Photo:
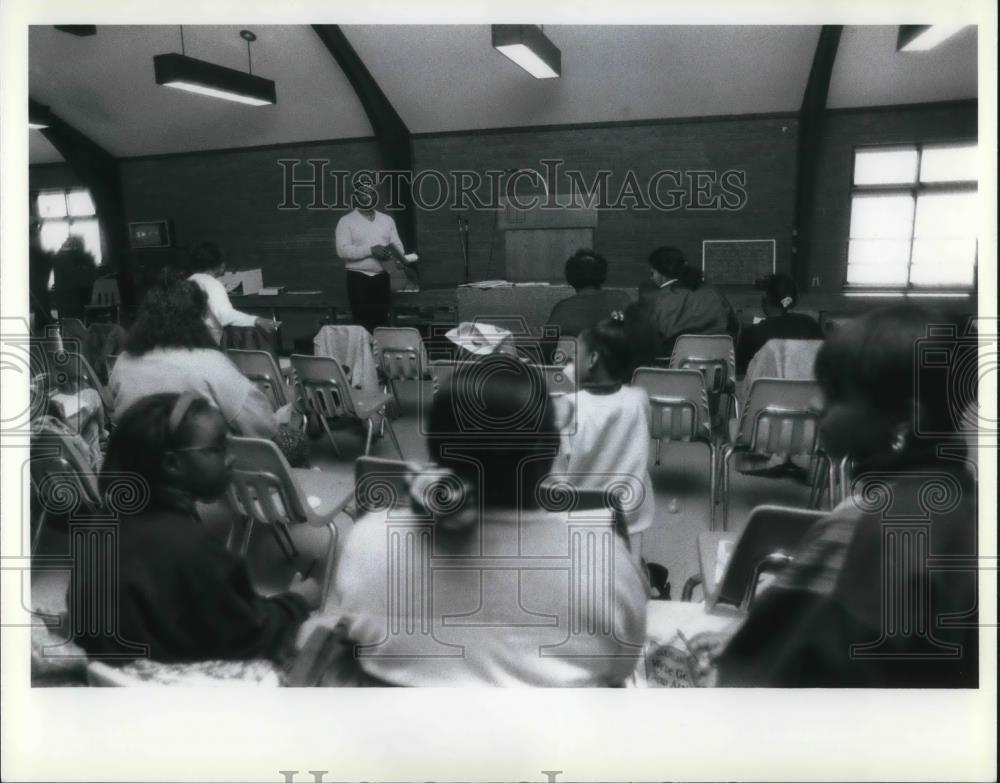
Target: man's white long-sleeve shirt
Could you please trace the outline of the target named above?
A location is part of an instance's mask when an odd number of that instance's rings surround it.
[[[208,306],[205,321],[215,341],[220,342],[225,327],[230,326],[250,327],[256,324],[256,316],[241,312],[232,306],[224,285],[217,279],[211,275],[203,273],[194,273],[188,279],[198,285],[206,294],[208,301]]]
[[[382,263],[371,255],[371,247],[377,245],[394,245],[402,255],[405,252],[393,220],[390,216],[377,211],[373,212],[372,218],[367,217],[355,208],[338,221],[335,233],[337,255],[344,260],[347,270],[373,275],[386,271]]]

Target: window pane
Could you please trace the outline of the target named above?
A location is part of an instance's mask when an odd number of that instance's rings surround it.
[[[852,285],[879,286],[905,286],[907,282],[907,270],[910,248],[910,239],[867,239],[859,240],[853,239],[849,241],[847,276],[847,284]]]
[[[84,241],[84,249],[93,256],[96,261],[99,265],[102,261],[99,224],[95,218],[91,220],[79,220],[75,221],[70,225],[69,232],[72,235],[77,235],[82,237]]]
[[[974,192],[944,193],[923,194],[918,197],[914,230],[914,236],[918,238],[938,238],[975,239],[977,234],[978,206],[978,194]]]
[[[82,217],[96,215],[96,210],[89,191],[83,190],[76,190],[67,194],[67,199],[69,214],[71,216],[80,216]]]
[[[58,252],[62,246],[69,234],[69,225],[67,221],[46,221],[42,223],[40,231],[40,242],[43,249],[50,252]]]
[[[857,150],[855,154],[854,175],[854,184],[859,185],[898,184],[910,184],[916,181],[918,156],[916,149],[897,149],[877,149]]]
[[[920,182],[977,181],[977,145],[973,144],[928,147],[924,148],[921,161],[920,176]]]
[[[855,195],[852,200],[850,239],[899,239],[911,237],[913,214],[913,197],[909,195]]]
[[[67,215],[65,194],[61,192],[55,193],[39,193],[37,200],[38,206],[38,216],[44,219],[64,217]]]
[[[919,239],[914,241],[912,253],[911,283],[915,286],[937,286],[970,287],[974,284],[974,274],[976,258],[976,241],[971,239]]]

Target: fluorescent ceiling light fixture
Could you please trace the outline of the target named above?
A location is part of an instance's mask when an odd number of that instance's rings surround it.
[[[48,107],[41,106],[32,102],[29,109],[28,129],[39,130],[48,128],[51,122]]]
[[[963,29],[967,25],[902,25],[899,29],[897,40],[897,51],[904,52],[925,51],[933,48]]]
[[[195,93],[255,106],[276,104],[276,90],[274,81],[176,53],[154,55],[155,83]]]
[[[558,78],[561,74],[561,52],[545,35],[540,27],[533,25],[492,25],[492,43],[495,48],[519,66],[538,79]]]

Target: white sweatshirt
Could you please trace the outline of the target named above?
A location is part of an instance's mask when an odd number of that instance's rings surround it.
[[[394,245],[401,254],[405,252],[397,231],[394,220],[388,215],[375,211],[371,220],[356,209],[343,216],[337,223],[335,234],[337,255],[345,261],[346,270],[360,272],[372,276],[386,271],[382,263],[371,255],[371,248],[375,245]]]

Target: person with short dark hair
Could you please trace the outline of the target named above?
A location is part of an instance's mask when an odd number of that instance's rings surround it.
[[[786,274],[778,273],[757,282],[763,291],[761,305],[765,317],[763,321],[744,328],[741,332],[736,354],[738,375],[743,375],[754,355],[771,339],[823,340],[823,333],[817,321],[806,314],[791,312],[798,301],[798,289],[793,279]]]
[[[577,336],[585,329],[603,320],[610,318],[613,312],[625,310],[631,303],[631,299],[626,292],[618,290],[606,290],[602,288],[607,276],[608,263],[603,256],[590,249],[579,249],[565,261],[565,279],[576,291],[575,295],[556,303],[546,323],[559,328],[559,336]]]
[[[427,423],[427,450],[434,465],[415,470],[409,481],[410,514],[403,508],[371,512],[356,522],[346,538],[336,571],[338,613],[351,648],[347,660],[383,684],[414,686],[507,686],[574,687],[619,686],[634,671],[644,640],[647,595],[639,569],[629,556],[626,542],[608,527],[604,538],[596,525],[587,529],[590,537],[601,536],[604,542],[595,566],[569,572],[575,534],[566,513],[547,509],[543,484],[558,450],[559,436],[544,377],[537,369],[505,354],[494,354],[460,364],[434,397]],[[427,550],[404,528],[408,517],[423,528],[434,525]],[[425,552],[440,562],[463,563],[462,567],[423,572],[421,556]],[[404,563],[396,556],[395,535],[415,543],[414,556]],[[577,605],[569,595],[595,596]],[[411,597],[399,603],[400,589]],[[544,559],[554,566],[538,569]],[[577,626],[597,632],[575,632]]]
[[[219,279],[226,271],[226,262],[221,250],[215,243],[205,242],[194,249],[191,254],[190,268],[192,272],[188,279],[196,284],[205,292],[207,299],[205,322],[213,338],[217,343],[221,343],[224,329],[229,326],[248,327],[259,327],[269,334],[277,330],[277,323],[271,319],[260,318],[237,310],[232,306],[228,293]]]
[[[636,331],[631,335],[630,343],[635,346],[642,363],[670,356],[677,337],[683,334],[735,334],[736,319],[731,305],[717,289],[705,283],[701,271],[689,265],[683,253],[675,247],[664,246],[654,250],[649,256],[650,280],[656,289],[645,292],[627,315],[626,322],[633,325]]]
[[[373,333],[375,328],[388,325],[391,299],[391,277],[384,264],[402,258],[405,252],[394,221],[390,215],[376,210],[378,200],[374,180],[362,177],[353,197],[355,207],[337,222],[335,234],[337,256],[345,262],[346,272],[347,297],[354,322]]]

